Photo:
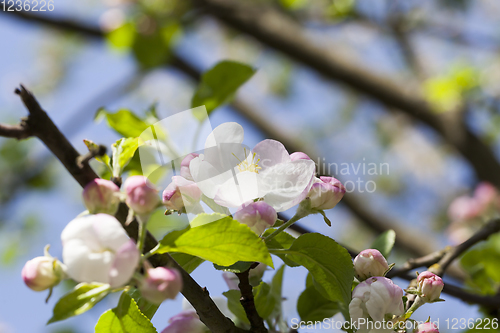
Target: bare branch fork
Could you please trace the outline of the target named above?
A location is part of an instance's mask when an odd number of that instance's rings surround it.
[[[83,187],[95,178],[99,178],[88,164],[88,157],[81,156],[61,132],[41,107],[31,92],[22,85],[14,92],[20,96],[29,113],[28,117],[22,120],[19,125],[0,125],[0,135],[13,138],[22,139],[32,136],[38,137],[60,161],[77,182]],[[232,321],[223,315],[210,297],[207,290],[203,288],[168,254],[158,254],[149,258],[152,265],[156,267],[169,265],[178,269],[181,273],[184,285],[182,293],[196,310],[201,320],[212,332],[231,333],[243,333],[248,331],[236,327]],[[124,225],[128,215],[128,207],[122,202],[115,217]],[[124,227],[131,238],[137,239],[138,231],[138,224],[136,220]],[[148,233],[144,251],[148,251],[158,244],[152,235]],[[102,153],[102,148],[98,150],[92,154]]]

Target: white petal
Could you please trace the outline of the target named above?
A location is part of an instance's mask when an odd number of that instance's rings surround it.
[[[252,200],[261,196],[259,181],[259,176],[256,172],[245,171],[236,174],[236,181],[233,177],[220,186],[214,199],[215,202],[220,205],[226,207],[238,207],[248,201]]]
[[[216,127],[208,137],[205,143],[205,149],[219,145],[223,143],[242,143],[244,136],[244,131],[242,126],[235,122],[226,122]]]
[[[78,239],[85,243],[90,250],[98,252],[101,251],[101,245],[97,237],[93,228],[93,224],[96,218],[96,215],[84,215],[86,216],[78,217],[69,222],[67,226],[64,229],[61,234],[61,240],[64,247],[68,241]]]
[[[130,239],[127,243],[122,246],[116,253],[114,261],[112,266],[109,272],[109,279],[111,287],[116,288],[125,285],[131,278],[136,269],[139,262],[140,256],[134,241]]]
[[[67,274],[73,279],[78,282],[92,282],[109,283],[109,277],[108,273],[112,265],[114,258],[114,254],[109,251],[106,251],[98,253],[91,252],[90,250],[82,240],[76,239],[67,242],[63,248],[63,260],[67,268]]]
[[[202,192],[209,198],[213,199],[219,188],[221,184],[222,184],[233,177],[231,169],[222,173],[215,169],[210,163],[203,161],[198,158],[196,158],[191,161],[190,166],[190,170],[194,180]]]
[[[307,193],[304,193],[311,185],[315,170],[315,165],[313,161],[307,160],[297,160],[293,162],[278,164],[266,170],[262,173],[262,180],[260,185],[260,189],[265,192],[264,200],[277,211],[283,211],[292,207],[304,198]]]
[[[93,228],[100,243],[102,249],[109,249],[115,252],[128,242],[129,238],[124,229],[118,220],[112,216],[105,214],[97,214],[93,222]]]
[[[291,162],[290,156],[282,143],[278,141],[274,140],[267,139],[260,142],[253,148],[252,152],[256,153],[256,157],[260,160],[258,164],[264,170],[273,166],[280,163],[286,163]]]

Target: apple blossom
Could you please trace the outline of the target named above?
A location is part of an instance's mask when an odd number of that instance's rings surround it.
[[[425,323],[419,324],[417,328],[414,333],[439,333],[438,327],[433,323],[431,322],[427,322]]]
[[[131,176],[125,181],[124,186],[127,195],[126,202],[129,207],[136,213],[140,215],[146,215],[150,213],[156,208],[159,202],[158,191],[154,187],[154,186],[146,177],[142,176]]]
[[[208,332],[206,326],[202,323],[197,314],[195,310],[187,310],[189,311],[184,311],[169,319],[169,324],[161,333],[201,333]]]
[[[417,282],[418,280],[418,286],[417,290],[421,293],[420,297],[427,302],[433,302],[439,299],[442,290],[444,286],[444,283],[441,278],[437,275],[433,273],[428,271],[424,271],[418,275]]]
[[[242,205],[239,209],[233,216],[234,219],[243,224],[246,224],[253,231],[258,235],[261,235],[267,227],[272,227],[275,223],[278,217],[276,211],[270,205],[263,201],[259,201],[255,202],[251,201],[247,203]]]
[[[196,183],[192,181],[188,180],[181,176],[173,176],[172,181],[163,192],[163,204],[168,208],[177,211],[182,211],[186,206],[186,210],[198,208],[199,204],[202,194]]]
[[[114,215],[118,209],[120,202],[120,190],[118,186],[112,182],[104,179],[96,178],[86,185],[83,192],[83,199],[86,207],[91,214],[103,213],[111,215]]]
[[[26,263],[22,270],[22,276],[23,280],[28,287],[35,291],[42,291],[56,286],[65,276],[64,269],[65,269],[63,264],[55,258],[48,256],[40,256],[26,262]]]
[[[315,165],[313,161],[303,159],[292,161],[289,154],[280,142],[273,140],[265,140],[260,142],[251,150],[247,149],[242,145],[243,139],[243,128],[238,123],[223,123],[214,129],[205,142],[204,153],[190,161],[190,171],[193,178],[203,193],[218,204],[225,207],[238,207],[251,200],[261,198],[278,212],[291,208],[307,196],[307,191],[311,185],[315,170]]]
[[[307,196],[310,200],[310,208],[317,210],[326,210],[335,207],[345,194],[346,190],[342,183],[338,180],[332,177],[327,177],[323,176],[319,178],[315,178],[315,180],[311,187]]]
[[[96,282],[109,284],[113,287],[119,287],[125,285],[131,278],[139,262],[140,255],[133,240],[129,238],[120,223],[115,217],[105,214],[78,216],[66,226],[61,235],[63,247],[63,261],[67,268],[66,273],[77,282]]]
[[[370,319],[376,322],[380,322],[385,320],[387,315],[391,316],[396,315],[398,316],[404,314],[404,308],[402,299],[403,295],[403,290],[389,279],[384,277],[371,277],[357,285],[353,291],[352,300],[349,306],[349,312],[353,323],[359,324],[365,320]]]
[[[302,160],[311,160],[309,156],[306,154],[302,152],[295,152],[291,154],[290,155],[291,162],[292,161],[304,159]]]
[[[147,269],[145,278],[141,280],[140,287],[141,295],[147,300],[155,304],[160,304],[167,299],[174,299],[182,289],[182,277],[180,273],[177,269],[161,267],[151,268]]]
[[[389,269],[389,265],[384,257],[378,250],[374,249],[366,249],[368,250],[361,251],[355,258],[353,263],[356,276],[360,281],[366,280],[367,278],[375,276],[383,276],[385,272]]]
[[[199,154],[193,153],[191,153],[184,157],[181,163],[180,172],[180,176],[184,177],[185,179],[193,181],[193,178],[190,171],[189,167],[191,160],[192,160],[200,155]]]

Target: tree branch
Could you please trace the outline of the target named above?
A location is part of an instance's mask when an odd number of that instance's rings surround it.
[[[500,218],[497,218],[490,221],[480,230],[467,240],[460,244],[454,247],[443,256],[437,263],[437,264],[430,268],[434,273],[438,275],[442,275],[453,261],[470,248],[479,242],[486,240],[494,233],[500,232]]]
[[[253,289],[249,281],[249,275],[250,269],[255,268],[258,263],[254,263],[252,267],[244,272],[240,273],[236,273],[239,280],[238,286],[240,290],[241,294],[240,302],[244,309],[247,317],[249,319],[251,327],[250,330],[253,333],[266,333],[269,331],[265,328],[263,320],[257,312],[254,300]]]
[[[0,136],[12,138],[15,138],[19,140],[25,139],[31,136],[31,134],[29,128],[27,128],[26,124],[23,120],[19,125],[12,125],[0,124]]]
[[[83,187],[98,176],[87,163],[78,163],[82,157],[60,131],[40,106],[36,99],[26,88],[22,86],[14,92],[19,95],[29,112],[29,116],[25,121],[25,125],[34,136],[38,137],[61,162],[77,182]],[[201,320],[212,332],[235,333],[248,332],[236,327],[232,321],[223,315],[209,296],[208,291],[197,284],[197,283],[169,254],[153,255],[149,260],[156,267],[161,266],[172,265],[180,271],[182,276],[184,285],[182,293],[197,311]],[[124,228],[132,239],[137,239],[138,231],[138,225],[136,219]],[[116,218],[124,225],[128,215],[128,208],[125,203],[121,203]],[[152,235],[148,233],[146,240],[145,250],[149,251],[158,244]]]

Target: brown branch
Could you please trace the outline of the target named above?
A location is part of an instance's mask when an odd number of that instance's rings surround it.
[[[68,171],[83,188],[88,183],[99,176],[86,164],[79,166],[77,160],[80,155],[52,121],[44,110],[40,106],[32,94],[21,85],[20,89],[16,89],[15,93],[19,95],[29,112],[29,116],[24,122],[32,135],[38,137],[47,147],[61,162]]]
[[[29,112],[29,115],[25,122],[28,129],[45,144],[50,151],[57,157],[79,184],[83,187],[91,181],[98,177],[92,169],[87,163],[78,163],[82,157],[60,131],[40,106],[34,96],[26,89],[21,84],[21,88],[15,91],[21,98]],[[152,256],[149,260],[156,267],[161,266],[172,265],[180,271],[182,275],[184,286],[182,293],[186,298],[195,308],[201,320],[212,332],[237,333],[248,332],[236,327],[233,322],[222,314],[208,294],[207,290],[198,285],[196,281],[168,254]],[[124,225],[128,215],[128,207],[122,202],[116,215],[117,219]],[[137,240],[138,230],[138,225],[136,220],[124,227],[130,237]],[[148,233],[146,243],[145,250],[148,251],[157,245],[157,242],[152,235]]]
[[[486,225],[467,240],[460,244],[454,247],[443,256],[435,265],[429,269],[438,275],[442,275],[453,261],[470,248],[479,242],[486,240],[494,233],[500,232],[500,219],[498,218],[490,221]]]
[[[408,273],[416,268],[423,267],[428,267],[434,264],[440,260],[451,249],[447,246],[446,248],[429,254],[425,256],[418,258],[412,258],[406,261],[400,268],[394,269],[388,272],[387,277],[394,277],[401,276]]]
[[[16,125],[14,125],[0,124],[0,136],[12,138],[15,138],[19,140],[25,139],[31,136],[31,134],[29,128],[27,128],[26,124],[23,120],[20,124]]]
[[[241,294],[240,302],[244,309],[251,326],[250,331],[253,333],[266,333],[269,331],[265,328],[263,320],[257,312],[254,300],[253,289],[249,281],[249,275],[250,269],[255,268],[258,263],[255,263],[252,267],[244,272],[236,273],[239,280],[238,286],[240,290]]]

